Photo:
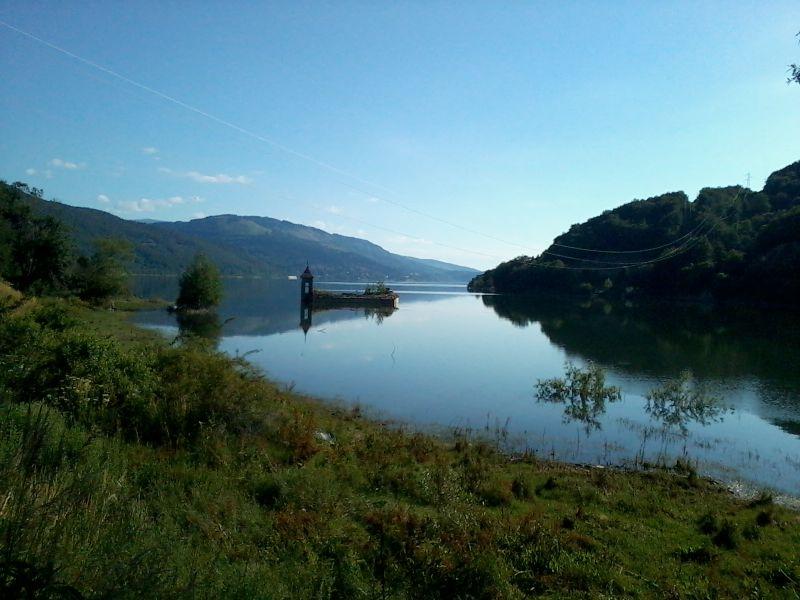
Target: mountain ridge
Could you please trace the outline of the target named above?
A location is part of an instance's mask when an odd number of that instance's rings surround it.
[[[331,233],[312,227],[274,218],[225,214],[186,221],[146,221],[125,219],[99,209],[75,206],[25,193],[24,197],[35,213],[55,217],[67,226],[80,253],[90,254],[95,238],[114,237],[128,240],[134,247],[134,257],[131,270],[138,274],[155,274],[174,275],[180,273],[198,252],[204,253],[215,262],[224,276],[256,276],[276,278],[299,274],[308,261],[317,276],[354,281],[372,281],[381,280],[467,283],[479,270],[438,261],[394,254],[368,240]]]

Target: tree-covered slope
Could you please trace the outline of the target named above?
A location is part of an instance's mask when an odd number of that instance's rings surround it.
[[[29,188],[0,183],[0,201],[16,196],[33,208],[36,214],[52,217],[67,226],[79,253],[88,255],[95,240],[110,237],[124,239],[132,244],[134,253],[131,272],[147,274],[178,274],[187,266],[198,252],[205,254],[216,264],[224,275],[280,277],[300,273],[308,260],[316,275],[326,278],[355,281],[396,280],[456,282],[465,283],[479,271],[452,264],[394,254],[366,240],[328,233],[315,228],[264,217],[245,217],[233,215],[216,216],[185,222],[131,221],[94,209],[77,207],[43,199],[36,194],[28,193]]]
[[[746,299],[796,304],[800,288],[800,161],[772,174],[760,193],[739,187],[704,188],[692,203],[682,191],[630,202],[572,227],[554,240],[553,244],[537,257],[518,257],[482,274],[470,282],[473,291],[599,293],[617,297],[640,293],[666,295]]]
[[[287,274],[301,272],[307,261],[316,275],[324,278],[354,281],[388,279],[392,280],[447,281],[467,282],[478,271],[465,267],[393,254],[367,240],[328,233],[322,230],[266,217],[221,215],[186,222],[154,223],[151,227],[199,238],[226,248],[235,248],[246,259],[269,264]]]

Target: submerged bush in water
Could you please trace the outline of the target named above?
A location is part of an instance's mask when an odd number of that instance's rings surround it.
[[[650,391],[647,395],[647,403],[645,409],[652,418],[661,422],[667,427],[677,427],[685,432],[688,423],[693,421],[705,425],[718,419],[727,409],[721,405],[719,399],[708,394],[704,387],[696,382],[689,371],[684,371],[678,379],[671,381],[656,389]]]
[[[565,377],[545,380],[539,380],[536,386],[536,396],[538,401],[565,404],[564,419],[568,422],[573,420],[583,422],[588,430],[601,428],[598,417],[604,414],[606,402],[612,403],[621,400],[621,392],[619,388],[614,386],[605,386],[605,372],[597,365],[590,363],[583,369],[568,361],[565,365]]]

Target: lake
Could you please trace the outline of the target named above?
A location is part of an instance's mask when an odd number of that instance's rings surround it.
[[[370,414],[426,430],[458,428],[494,437],[509,450],[529,450],[543,457],[579,463],[633,465],[689,459],[704,475],[800,495],[800,316],[767,309],[726,309],[670,304],[623,305],[471,294],[462,285],[390,284],[400,295],[400,308],[393,312],[358,309],[315,312],[303,331],[297,281],[226,279],[226,295],[217,321],[204,325],[221,350],[232,355],[245,355],[272,379],[304,393],[346,404],[357,404]],[[537,400],[536,387],[538,380],[563,376],[567,361],[583,367],[592,362],[605,370],[608,384],[621,387],[622,400],[608,403],[552,403]],[[675,381],[688,369],[693,389],[701,391],[695,404],[648,402],[648,392]],[[134,292],[145,297],[175,298],[177,287],[175,279],[137,277]],[[134,320],[174,338],[180,331],[175,317],[163,310],[138,313]],[[319,289],[355,290],[364,284],[314,282]]]

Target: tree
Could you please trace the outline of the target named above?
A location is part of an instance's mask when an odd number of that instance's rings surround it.
[[[794,82],[800,84],[800,64],[794,63],[789,65],[789,76],[787,79],[787,83],[791,83]],[[800,38],[800,31],[796,35]]]
[[[78,295],[83,299],[93,302],[99,302],[117,296],[125,295],[128,291],[128,274],[125,266],[133,259],[132,246],[129,241],[113,238],[104,238],[95,241],[95,251],[90,257],[81,257],[77,260],[75,278],[75,285]]]
[[[220,303],[222,296],[222,287],[219,270],[205,255],[197,254],[192,263],[181,275],[179,283],[179,294],[176,304],[179,309],[192,309],[199,310],[213,308]]]
[[[62,223],[54,218],[37,216],[23,200],[23,193],[32,193],[31,189],[23,184],[18,183],[12,186],[0,186],[0,275],[22,291],[38,293],[57,291],[63,287],[72,258],[72,248],[66,229]],[[37,196],[41,190],[35,190]]]

